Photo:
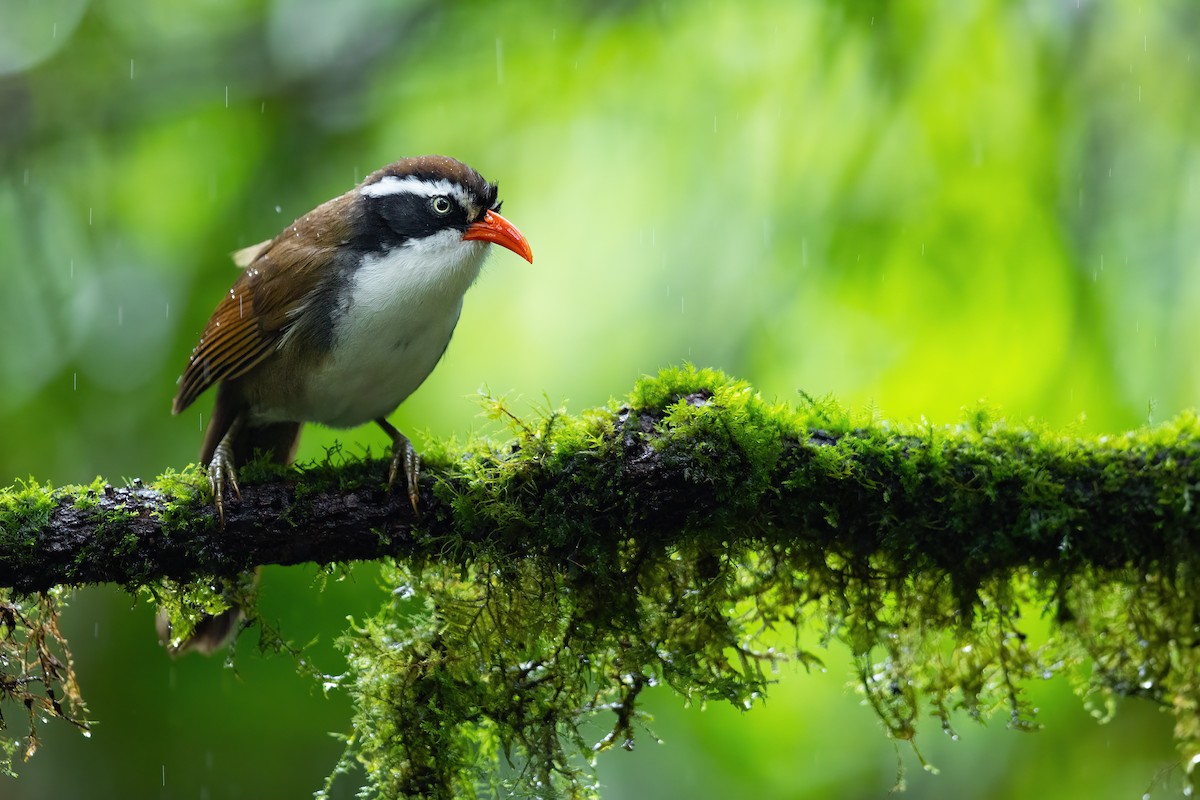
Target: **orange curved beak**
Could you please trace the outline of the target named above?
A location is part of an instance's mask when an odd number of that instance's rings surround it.
[[[469,226],[463,236],[463,240],[480,240],[500,245],[512,251],[532,264],[533,260],[532,251],[529,244],[525,238],[515,226],[498,213],[488,210],[485,214],[484,219]]]

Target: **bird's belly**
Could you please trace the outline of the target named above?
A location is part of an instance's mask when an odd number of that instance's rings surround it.
[[[459,308],[433,319],[411,320],[409,324],[358,325],[354,328],[340,330],[334,346],[300,389],[294,415],[298,418],[340,428],[354,427],[389,414],[425,380],[439,361],[449,342],[458,318]]]
[[[332,326],[329,348],[310,366],[276,366],[289,372],[278,376],[275,385],[288,386],[288,393],[253,403],[252,416],[262,421],[316,422],[334,427],[353,427],[389,414],[425,380],[445,351],[461,313],[463,295],[478,274],[486,249],[485,242],[466,242],[467,247],[446,247],[459,234],[452,232],[443,241],[417,246],[402,246],[364,259],[343,288],[338,307],[328,323]]]

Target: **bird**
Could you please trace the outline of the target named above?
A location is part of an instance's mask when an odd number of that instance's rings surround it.
[[[446,351],[459,318],[465,293],[478,276],[493,243],[533,263],[532,247],[518,229],[501,214],[497,187],[469,166],[451,157],[431,155],[401,159],[369,174],[359,185],[311,210],[270,239],[234,252],[233,261],[243,268],[208,320],[179,380],[171,411],[180,415],[208,389],[215,387],[215,402],[200,450],[220,525],[224,526],[227,490],[240,499],[236,468],[260,453],[278,464],[292,462],[304,423],[346,429],[374,421],[392,440],[388,487],[402,474],[411,506],[418,513],[419,457],[411,443],[387,418],[428,376]],[[235,619],[226,631],[218,620],[207,625],[215,631],[190,646],[206,651],[206,641],[227,639]]]

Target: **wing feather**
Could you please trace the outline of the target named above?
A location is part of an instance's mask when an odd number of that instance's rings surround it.
[[[178,414],[189,406],[201,393],[214,384],[239,377],[255,366],[270,354],[276,336],[263,330],[254,307],[254,294],[243,273],[232,289],[217,306],[190,358],[179,384],[179,388],[173,404],[173,413]]]
[[[181,378],[173,404],[173,413],[180,413],[208,388],[218,383],[242,377],[287,344],[286,336],[292,328],[303,323],[301,312],[319,291],[323,280],[331,270],[322,267],[333,262],[341,247],[347,243],[347,217],[357,197],[351,192],[327,202],[299,220],[274,239],[245,248],[233,254],[234,262],[243,269],[210,318]]]

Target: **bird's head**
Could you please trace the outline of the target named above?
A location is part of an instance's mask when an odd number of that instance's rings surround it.
[[[440,156],[425,156],[400,160],[369,175],[358,188],[360,219],[358,234],[369,249],[404,247],[451,251],[462,247],[473,248],[478,246],[463,243],[494,243],[506,248],[532,263],[532,252],[528,242],[516,227],[501,215],[496,185],[488,182],[472,168],[454,159]]]

